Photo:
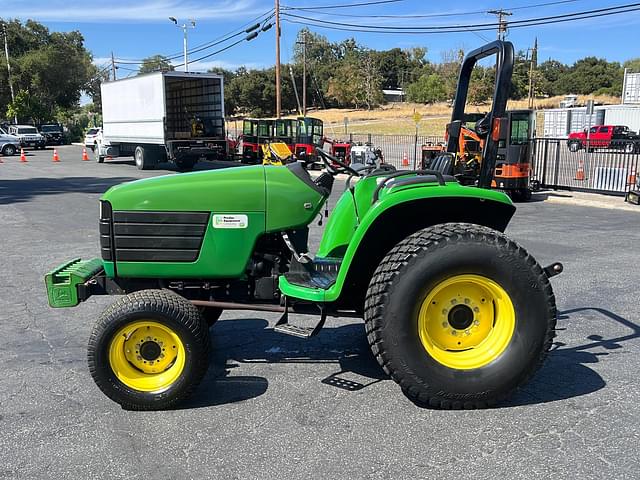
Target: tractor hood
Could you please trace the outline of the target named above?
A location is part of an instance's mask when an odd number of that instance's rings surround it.
[[[112,187],[103,195],[102,200],[110,202],[113,210],[132,211],[229,212],[265,212],[265,170],[263,166],[240,167],[163,176],[139,180]]]

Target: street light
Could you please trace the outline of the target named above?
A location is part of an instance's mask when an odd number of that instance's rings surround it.
[[[184,38],[183,42],[184,58],[184,71],[188,73],[188,56],[187,52],[188,48],[188,28],[195,28],[196,24],[195,19],[189,19],[189,24],[185,23],[182,26],[178,25],[178,20],[172,16],[168,18],[172,22],[178,27],[183,29]]]

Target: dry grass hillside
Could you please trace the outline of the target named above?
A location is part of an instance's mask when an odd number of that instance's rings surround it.
[[[414,134],[416,126],[413,119],[414,112],[418,112],[422,117],[418,125],[419,134],[441,136],[450,117],[451,107],[448,103],[443,102],[429,105],[408,103],[392,103],[373,110],[335,109],[312,111],[309,115],[323,120],[325,124],[325,132],[327,136],[339,137],[345,135],[345,118],[348,118],[347,133],[398,134]],[[583,106],[587,99],[593,98],[598,104],[612,104],[619,103],[620,98],[609,96],[579,96],[578,103]],[[563,96],[535,100],[535,109],[557,108]],[[527,100],[509,101],[508,108],[512,109],[527,108]],[[485,112],[490,108],[490,104],[469,106],[467,112]]]

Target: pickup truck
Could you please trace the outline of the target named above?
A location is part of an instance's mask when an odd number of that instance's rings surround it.
[[[588,137],[589,151],[597,148],[616,149],[620,149],[627,153],[636,153],[640,152],[640,136],[625,126],[603,125],[598,125],[590,128]],[[568,147],[571,152],[576,152],[582,148],[587,148],[587,128],[582,132],[575,132],[570,134],[568,140]]]

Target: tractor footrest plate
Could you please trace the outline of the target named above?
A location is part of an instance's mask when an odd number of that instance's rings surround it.
[[[78,294],[78,286],[83,284],[92,278],[103,270],[103,263],[101,259],[97,258],[89,260],[82,260],[77,258],[59,266],[45,275],[45,283],[47,290],[49,305],[54,308],[72,307],[78,305],[81,300]]]
[[[292,284],[308,288],[321,289],[325,290],[331,287],[336,281],[341,264],[342,259],[315,259],[312,263],[295,265],[292,270],[284,274],[288,282]]]

